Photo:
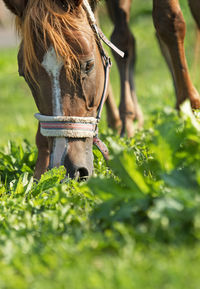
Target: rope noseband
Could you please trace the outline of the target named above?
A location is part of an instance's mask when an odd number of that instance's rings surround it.
[[[55,116],[45,116],[38,113],[34,115],[40,122],[40,130],[42,135],[49,137],[59,137],[80,138],[90,138],[96,136],[97,119],[92,117],[77,117]]]
[[[114,44],[110,42],[96,24],[96,20],[91,8],[87,0],[83,0],[83,6],[88,16],[89,21],[92,28],[94,32],[97,37],[97,42],[102,59],[103,64],[104,68],[105,78],[103,91],[99,106],[97,110],[97,114],[96,118],[92,117],[86,117],[64,116],[48,116],[37,113],[35,117],[40,123],[40,131],[43,136],[50,137],[55,137],[78,138],[93,138],[93,143],[101,152],[105,159],[105,160],[109,160],[109,154],[108,150],[106,146],[98,137],[98,128],[97,126],[101,118],[101,115],[106,96],[109,80],[109,72],[111,65],[111,60],[107,55],[101,43],[101,39],[111,48],[122,57],[124,57],[124,53],[115,46]]]
[[[108,150],[106,146],[98,137],[98,127],[97,129],[98,120],[97,118],[89,117],[77,117],[55,116],[47,116],[37,113],[35,117],[40,123],[40,131],[43,136],[50,137],[56,137],[79,138],[93,138],[93,143],[101,152],[105,159],[105,160],[109,160],[109,154]]]

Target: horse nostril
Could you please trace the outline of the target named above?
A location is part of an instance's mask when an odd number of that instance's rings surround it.
[[[87,169],[83,167],[79,168],[78,168],[75,174],[75,179],[78,180],[82,180],[80,181],[84,180],[87,180],[88,176],[89,178],[89,173]]]

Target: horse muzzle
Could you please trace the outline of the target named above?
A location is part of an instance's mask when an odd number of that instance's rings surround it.
[[[42,135],[48,137],[52,138],[51,146],[50,151],[51,151],[50,158],[49,168],[58,167],[64,165],[67,171],[67,176],[74,179],[83,179],[87,178],[92,175],[93,169],[93,156],[92,147],[94,143],[102,153],[105,159],[108,159],[108,152],[107,148],[104,143],[100,141],[98,137],[97,130],[97,119],[92,117],[77,117],[55,116],[47,116],[39,114],[34,115],[40,122],[40,131]]]
[[[50,155],[50,159],[49,168],[50,169],[64,165],[66,169],[66,176],[76,180],[82,179],[86,179],[92,175],[93,169],[92,139],[86,138],[88,139],[76,139],[68,138],[56,137],[52,139],[51,146],[50,151],[51,151]]]

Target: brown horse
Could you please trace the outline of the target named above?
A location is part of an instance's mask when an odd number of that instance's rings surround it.
[[[24,77],[31,90],[40,114],[36,116],[40,121],[36,137],[36,142],[38,149],[38,157],[35,170],[35,177],[38,178],[49,168],[64,164],[67,169],[67,174],[71,177],[84,177],[92,174],[93,166],[93,155],[92,151],[93,137],[96,132],[96,119],[102,98],[102,94],[106,94],[105,76],[108,65],[105,63],[107,59],[103,53],[89,22],[87,14],[83,5],[82,0],[68,1],[38,0],[15,0],[9,1],[4,2],[10,10],[17,15],[17,27],[22,36],[22,40],[18,56],[19,74]]]
[[[96,33],[91,27],[92,16],[85,7],[86,0],[3,0],[7,6],[17,17],[17,25],[22,37],[22,41],[18,56],[19,72],[25,79],[31,90],[40,113],[37,117],[40,121],[36,138],[38,150],[38,158],[35,171],[35,177],[40,178],[41,174],[45,172],[47,168],[64,164],[70,177],[83,177],[91,175],[93,167],[93,156],[92,151],[93,137],[96,132],[96,120],[105,98],[106,92],[108,92],[107,108],[109,112],[110,122],[115,128],[122,121],[121,135],[127,132],[128,136],[133,136],[133,120],[138,117],[140,126],[143,121],[141,112],[138,105],[134,87],[133,76],[135,57],[135,40],[128,26],[129,15],[131,0],[107,0],[107,6],[115,27],[111,39],[125,54],[124,59],[114,53],[119,68],[121,83],[121,100],[119,109],[120,115],[113,101],[111,90],[107,90],[107,76],[109,61],[105,55]],[[178,108],[185,99],[189,98],[193,108],[200,108],[200,97],[193,85],[189,76],[184,50],[185,24],[178,0],[153,0],[153,18],[161,48],[172,73],[176,90]],[[200,9],[199,0],[190,0],[189,4],[197,21]]]
[[[189,73],[184,48],[184,41],[186,29],[186,25],[183,17],[179,3],[179,0],[153,0],[153,19],[156,30],[157,37],[163,54],[166,60],[172,75],[174,83],[176,95],[176,108],[179,109],[181,104],[188,98],[190,100],[192,108],[196,109],[200,108],[200,98],[199,94],[193,85]],[[114,53],[115,58],[119,69],[121,82],[121,100],[119,109],[122,122],[122,136],[126,131],[129,137],[133,135],[133,120],[138,117],[140,126],[143,122],[141,111],[138,105],[134,87],[133,74],[136,54],[135,49],[135,39],[128,26],[130,11],[131,0],[107,0],[106,2],[110,16],[114,24],[114,29],[111,38],[112,42],[116,44],[121,50],[125,52],[126,57],[123,59]],[[197,24],[197,27],[200,32],[200,0],[188,0],[191,11]]]

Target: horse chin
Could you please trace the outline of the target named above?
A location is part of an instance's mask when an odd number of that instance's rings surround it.
[[[50,159],[50,168],[57,167],[61,165],[64,165],[66,169],[66,177],[80,181],[81,180],[85,180],[92,175],[93,171],[93,161],[94,159],[92,149],[93,143],[93,139],[79,139],[59,138],[55,138],[53,142],[53,148]]]

